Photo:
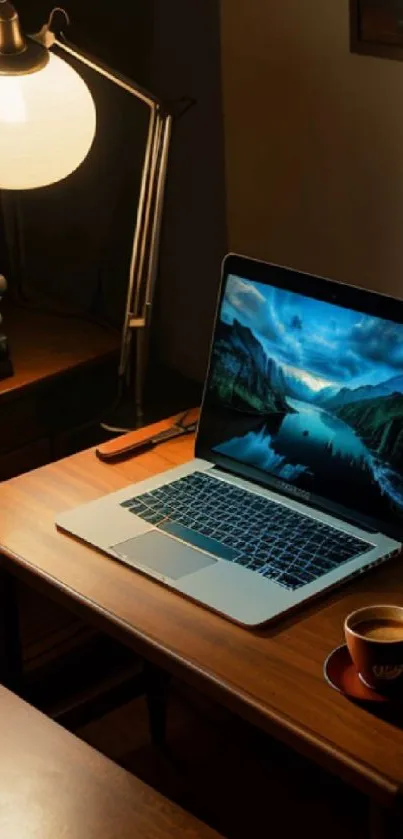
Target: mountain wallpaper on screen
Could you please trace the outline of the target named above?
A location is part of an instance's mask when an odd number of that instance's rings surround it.
[[[214,447],[218,452],[261,469],[308,491],[329,497],[345,506],[360,507],[367,514],[380,518],[389,512],[403,514],[403,326],[290,292],[230,276],[218,320],[210,374],[208,398],[215,409],[233,417],[233,423],[227,423],[228,435]],[[239,420],[243,416],[241,434]]]

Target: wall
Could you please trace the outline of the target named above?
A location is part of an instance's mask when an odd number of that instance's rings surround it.
[[[174,123],[168,178],[162,241],[161,259],[154,327],[159,353],[174,367],[190,377],[203,380],[206,367],[220,275],[221,261],[227,249],[221,77],[219,0],[154,0],[154,34],[150,84],[167,102],[188,95],[196,100],[195,106]]]
[[[403,63],[349,54],[348,0],[221,0],[221,12],[229,243],[231,249],[349,282],[403,295]]]
[[[152,38],[152,21],[153,9],[152,4],[146,0],[137,0],[119,7],[119,14],[110,3],[97,0],[67,0],[61,6],[66,9],[70,17],[70,27],[65,27],[63,17],[56,16],[55,21],[56,28],[60,24],[69,40],[124,73],[130,73],[141,82],[146,78]],[[48,18],[53,5],[47,0],[16,0],[15,4],[25,32],[37,32]]]

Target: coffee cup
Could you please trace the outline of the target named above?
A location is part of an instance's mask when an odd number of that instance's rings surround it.
[[[403,607],[388,605],[376,605],[355,610],[346,618],[344,626],[346,642],[352,659],[360,678],[367,687],[384,692],[391,688],[395,688],[399,679],[403,680]]]

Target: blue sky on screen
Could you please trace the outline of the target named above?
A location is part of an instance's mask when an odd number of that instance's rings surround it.
[[[403,374],[403,325],[366,315],[332,304],[316,300],[288,291],[266,286],[230,274],[221,310],[221,319],[230,325],[235,317],[242,325],[251,327],[270,356],[308,384],[314,391],[332,385],[354,387],[369,384],[374,385]]]

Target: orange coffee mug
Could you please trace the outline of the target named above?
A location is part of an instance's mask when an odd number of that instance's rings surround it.
[[[403,677],[403,607],[388,605],[374,605],[354,611],[346,618],[344,626],[346,642],[352,659],[361,679],[368,687],[382,691],[396,686],[397,681]]]

